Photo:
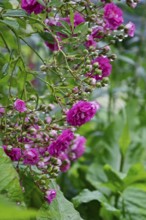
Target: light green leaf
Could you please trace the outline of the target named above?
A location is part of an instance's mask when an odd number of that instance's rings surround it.
[[[46,203],[47,204],[44,204],[40,210],[38,215],[37,220],[82,220],[82,219],[79,214],[74,208],[72,203],[67,200],[63,195],[63,194],[58,188],[57,184],[54,182],[53,181],[51,185],[50,183],[50,187],[56,189],[57,193],[57,197],[56,198],[50,205]]]

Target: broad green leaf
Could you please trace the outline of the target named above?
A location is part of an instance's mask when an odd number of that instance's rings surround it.
[[[108,182],[104,184],[104,185],[108,187],[113,191],[115,192],[122,191],[123,187],[123,181],[121,175],[114,170],[108,165],[105,165],[104,168],[104,170],[108,180]]]
[[[146,191],[142,189],[143,188],[136,186],[138,187],[131,186],[124,190],[123,194],[122,194],[120,199],[121,205],[121,210],[124,215],[123,218],[124,216],[126,220],[130,219],[133,220],[145,220],[146,218]]]
[[[146,171],[143,165],[141,164],[136,164],[132,166],[129,170],[126,177],[123,179],[125,187],[126,187],[134,183],[143,182],[145,182],[146,184]]]
[[[27,15],[25,11],[20,9],[16,9],[18,10],[7,10],[3,15],[3,17],[26,17]]]
[[[126,153],[128,148],[131,141],[129,129],[128,123],[126,123],[123,129],[123,131],[120,138],[119,139],[119,144],[121,151],[124,157]]]
[[[0,192],[1,194],[5,194],[11,199],[18,202],[22,202],[23,200],[22,190],[20,186],[19,179],[18,175],[11,162],[9,158],[4,152],[2,148],[0,148]]]
[[[8,219],[13,220],[11,219],[16,220],[31,220],[29,219],[36,216],[36,211],[32,210],[27,210],[23,208],[21,208],[17,206],[12,203],[11,203],[1,196],[0,197],[0,218],[1,220]]]
[[[95,200],[101,203],[101,204],[106,210],[110,212],[114,212],[115,214],[119,214],[120,212],[119,210],[112,206],[110,204],[106,198],[102,193],[97,190],[95,191],[91,191],[87,189],[84,189],[80,194],[73,198],[73,202],[75,206],[76,207],[77,207],[82,203],[87,203],[91,201]]]
[[[67,200],[63,195],[63,194],[58,188],[57,184],[54,182],[53,181],[51,185],[50,183],[50,187],[56,189],[57,193],[57,197],[56,198],[50,205],[46,203],[43,205],[38,214],[37,220],[82,220],[82,219],[79,214],[74,208],[72,203]]]
[[[106,176],[103,169],[103,166],[99,165],[101,164],[93,163],[89,168],[87,173],[86,176],[87,181],[96,189],[98,189],[100,187],[101,183],[105,182],[107,181],[107,177]]]

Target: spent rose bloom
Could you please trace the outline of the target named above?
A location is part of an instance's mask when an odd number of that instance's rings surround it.
[[[46,193],[45,197],[48,203],[51,204],[52,202],[56,197],[56,190],[54,189],[50,189],[46,191]]]
[[[50,154],[50,155],[58,157],[56,156],[58,156],[63,152],[68,149],[69,146],[71,142],[74,138],[74,134],[73,133],[70,129],[67,129],[63,131],[61,135],[59,135],[57,139],[51,143],[49,147],[48,146],[48,151]]]
[[[9,149],[7,145],[6,147],[4,144],[3,148],[6,154],[10,157],[12,161],[19,161],[21,157],[21,149],[17,148],[13,148]]]
[[[97,80],[101,80],[105,77],[108,77],[111,73],[112,69],[112,65],[110,63],[109,59],[106,57],[100,56],[98,57],[93,60],[92,61],[92,66],[94,63],[98,63],[99,67],[99,68],[102,72],[101,71],[101,75],[99,75],[94,73],[94,69],[92,72],[91,70],[91,74],[87,74],[90,76],[96,79]]]
[[[36,14],[38,14],[42,12],[44,8],[44,6],[43,6],[35,0],[21,0],[21,5],[22,9],[23,9],[28,13],[30,14],[34,12]]]
[[[25,112],[27,110],[26,105],[24,101],[20,99],[18,99],[14,102],[14,106],[15,110],[17,110],[19,112]]]
[[[135,24],[130,21],[131,22],[129,22],[125,25],[126,31],[128,35],[128,36],[133,37],[135,33]]]
[[[109,28],[111,30],[115,30],[122,24],[124,20],[123,19],[123,13],[121,9],[113,3],[109,3],[105,5],[104,10],[104,20],[106,24],[106,28]]]
[[[24,164],[33,165],[37,164],[39,161],[39,155],[37,149],[33,148],[28,148],[30,149],[25,150],[23,154],[24,162],[23,160]]]
[[[67,122],[71,125],[76,126],[80,126],[91,120],[93,118],[97,111],[98,110],[96,105],[95,102],[82,101],[78,101],[80,102],[75,103],[72,107],[67,113]]]

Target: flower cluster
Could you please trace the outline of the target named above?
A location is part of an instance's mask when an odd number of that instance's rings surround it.
[[[13,115],[15,119],[12,123],[9,122],[5,124],[1,125],[6,130],[5,135],[3,139],[3,148],[6,154],[10,157],[13,162],[21,164],[24,166],[35,166],[39,171],[42,175],[47,173],[49,178],[54,178],[61,172],[66,172],[70,167],[71,163],[81,157],[85,150],[85,144],[86,140],[84,137],[74,134],[71,128],[64,129],[64,127],[56,125],[52,118],[48,116],[40,120],[39,114],[31,111],[23,100],[17,98],[13,105],[13,109],[8,110],[9,117]],[[82,103],[82,107],[80,107],[80,112],[87,114],[87,111],[89,111],[88,116],[89,121],[95,112],[95,104],[82,101],[78,104]],[[50,204],[56,195],[55,191],[48,190],[45,197]],[[2,116],[5,112],[5,109],[2,106]]]
[[[45,46],[53,55],[51,59],[43,64],[40,69],[45,73],[50,73],[49,77],[43,78],[37,77],[48,85],[51,98],[50,99],[55,107],[50,104],[49,107],[45,104],[41,106],[38,99],[34,108],[32,108],[29,98],[26,102],[20,99],[15,99],[13,105],[4,107],[0,105],[0,114],[2,135],[3,149],[19,170],[19,164],[25,167],[34,168],[34,172],[38,172],[40,176],[38,182],[45,182],[40,179],[46,177],[45,180],[57,177],[59,173],[67,171],[73,162],[82,156],[85,151],[85,147],[86,139],[75,133],[76,128],[83,125],[91,120],[100,109],[100,104],[96,101],[88,101],[89,94],[93,91],[96,86],[105,86],[106,79],[110,76],[112,69],[111,62],[115,59],[115,55],[112,54],[110,46],[117,40],[121,41],[127,37],[133,37],[135,33],[135,26],[131,21],[124,25],[123,11],[117,5],[112,2],[101,1],[100,5],[92,3],[79,0],[77,1],[60,1],[60,6],[53,6],[53,1],[21,0],[21,8],[29,14],[28,18],[38,22],[43,27],[39,30]],[[45,193],[45,199],[50,204],[56,196],[56,190],[46,188],[47,183],[45,186],[41,186],[41,190]],[[60,109],[61,113],[61,119],[59,120],[51,108]],[[127,4],[134,8],[138,1],[127,0]],[[65,87],[65,90],[58,95],[59,91]],[[43,13],[38,19],[34,16]],[[55,81],[54,72],[59,78]],[[52,78],[49,83],[48,78],[52,77]],[[33,75],[37,75],[37,73],[32,72]],[[41,58],[37,52],[35,53]],[[64,10],[64,5],[67,5]]]

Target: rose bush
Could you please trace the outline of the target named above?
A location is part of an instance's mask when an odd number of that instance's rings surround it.
[[[16,7],[12,2],[0,3],[1,11],[0,23],[1,27],[1,42],[0,46],[3,52],[1,62],[1,82],[0,121],[2,154],[11,160],[19,178],[17,181],[25,200],[19,201],[19,195],[14,198],[8,197],[18,203],[25,202],[28,207],[31,207],[31,196],[28,187],[28,182],[32,184],[32,188],[35,189],[35,194],[39,201],[35,208],[41,208],[37,218],[41,220],[44,211],[46,216],[49,209],[50,216],[53,220],[53,215],[61,215],[60,219],[67,219],[69,216],[76,215],[78,220],[81,218],[77,211],[72,208],[71,204],[65,200],[65,204],[69,206],[73,213],[71,214],[65,213],[53,214],[57,206],[65,207],[64,204],[59,202],[60,198],[64,199],[58,187],[54,181],[60,175],[78,164],[77,161],[86,152],[86,138],[78,133],[79,127],[83,127],[96,117],[103,111],[102,106],[98,100],[91,98],[91,94],[98,89],[108,85],[108,79],[112,72],[112,63],[116,58],[113,47],[115,43],[128,37],[133,37],[135,32],[135,26],[130,20],[126,25],[124,21],[122,9],[113,2],[111,4],[104,1],[94,3],[90,1],[78,0],[80,1],[68,1],[22,0],[17,2]],[[111,201],[107,201],[103,199],[103,206],[105,209],[105,213],[111,212],[112,206],[114,211],[114,215],[119,212],[118,207],[114,207]],[[128,3],[132,8],[135,3]],[[47,206],[44,205],[46,200]]]

